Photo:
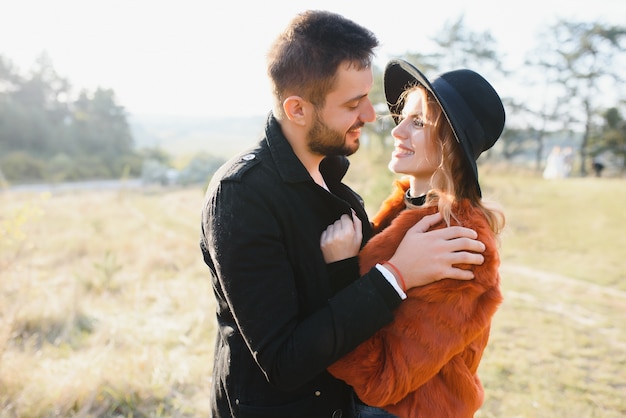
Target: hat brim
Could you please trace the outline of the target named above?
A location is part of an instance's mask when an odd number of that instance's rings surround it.
[[[420,84],[430,92],[437,101],[451,126],[454,136],[463,149],[466,160],[473,172],[476,184],[480,194],[480,186],[478,182],[478,173],[476,159],[470,146],[462,121],[464,115],[471,111],[465,102],[444,79],[438,77],[435,88],[426,76],[411,64],[403,60],[392,60],[387,64],[384,74],[384,88],[387,104],[395,123],[399,124],[399,119],[404,103],[398,101],[402,94],[407,88]],[[460,113],[460,117],[450,111],[451,108]],[[454,105],[450,105],[451,97],[454,97]]]

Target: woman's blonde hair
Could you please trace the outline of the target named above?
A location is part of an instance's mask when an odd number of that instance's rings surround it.
[[[407,95],[418,90],[422,95],[423,100],[426,104],[424,118],[425,125],[430,126],[430,138],[439,148],[441,158],[438,166],[431,178],[432,190],[427,194],[426,205],[437,205],[446,223],[450,226],[451,218],[458,222],[453,212],[453,204],[459,199],[468,199],[472,204],[483,212],[492,230],[497,234],[504,228],[505,218],[502,208],[496,203],[483,200],[473,172],[454,134],[451,126],[436,99],[422,85],[418,85],[405,91],[399,100],[406,102]]]

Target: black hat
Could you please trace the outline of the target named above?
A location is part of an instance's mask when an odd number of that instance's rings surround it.
[[[479,192],[478,175],[476,161],[481,154],[493,146],[503,131],[505,120],[505,112],[501,99],[495,90],[482,76],[475,72],[467,69],[461,69],[444,73],[440,75],[431,82],[414,66],[403,60],[392,60],[387,64],[384,75],[384,87],[387,103],[396,123],[400,122],[398,116],[401,112],[404,103],[398,103],[399,96],[409,87],[420,83],[425,88],[435,97],[451,126],[457,140],[462,146],[465,155],[474,173]]]

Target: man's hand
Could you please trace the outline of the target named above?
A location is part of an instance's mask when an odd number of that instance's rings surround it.
[[[441,214],[437,213],[425,217],[408,230],[396,251],[389,261],[401,271],[408,289],[427,284],[446,278],[464,280],[473,280],[473,272],[452,266],[462,264],[481,265],[485,259],[481,253],[485,250],[485,245],[481,242],[476,240],[477,234],[474,230],[458,226],[454,226],[430,231],[428,230],[442,219]]]

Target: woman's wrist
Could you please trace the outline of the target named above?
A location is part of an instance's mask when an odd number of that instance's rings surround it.
[[[384,261],[380,263],[389,269],[394,276],[399,285],[403,291],[403,292],[407,292],[407,288],[406,283],[403,276],[401,272],[396,265],[388,261]]]
[[[399,280],[394,273],[392,269],[389,265],[384,265],[378,262],[375,267],[382,275],[387,282],[392,286],[395,291],[400,297],[403,301],[407,296],[402,288]]]

